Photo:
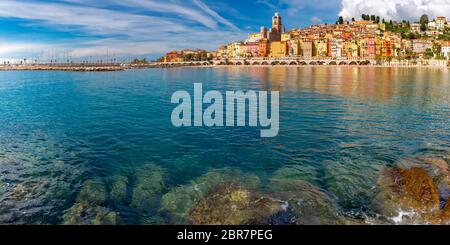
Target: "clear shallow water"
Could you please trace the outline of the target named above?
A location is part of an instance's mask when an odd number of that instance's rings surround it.
[[[0,223],[58,224],[62,222],[62,216],[76,201],[76,197],[84,182],[91,179],[107,179],[113,176],[133,176],[140,167],[149,163],[156,163],[167,170],[167,191],[174,187],[183,185],[213,169],[238,169],[245,173],[258,175],[263,183],[278,170],[290,165],[303,169],[307,180],[335,197],[343,211],[349,213],[370,213],[370,196],[380,169],[394,164],[400,159],[421,154],[447,154],[450,147],[450,75],[448,70],[404,68],[307,67],[303,68],[192,68],[143,70],[108,73],[26,72],[0,72]],[[280,132],[277,138],[261,139],[258,128],[173,128],[169,118],[174,107],[170,102],[172,93],[181,89],[193,92],[193,83],[202,82],[204,90],[280,90]],[[139,223],[139,213],[131,207],[120,207],[122,223]]]

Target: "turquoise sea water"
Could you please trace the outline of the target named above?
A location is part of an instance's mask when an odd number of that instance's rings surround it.
[[[77,197],[85,181],[94,180],[104,183],[107,193],[111,188],[111,179],[121,176],[127,179],[126,195],[128,200],[119,205],[113,205],[109,193],[103,206],[119,214],[121,224],[144,224],[141,210],[130,204],[139,182],[136,174],[144,165],[153,164],[165,170],[163,195],[211,171],[222,169],[231,169],[259,177],[262,186],[280,169],[292,167],[301,171],[300,177],[333,197],[343,214],[359,216],[374,215],[370,207],[371,195],[380,169],[385,166],[392,166],[400,159],[424,154],[435,155],[449,154],[450,145],[450,75],[448,70],[411,68],[308,67],[300,68],[190,68],[139,70],[107,73],[38,72],[0,72],[0,224],[59,224],[63,222],[63,216],[78,201]],[[203,90],[280,90],[280,132],[277,138],[260,138],[258,128],[173,128],[170,118],[174,105],[169,102],[173,93],[178,90],[193,91],[193,83],[203,83]],[[158,203],[146,216],[155,216],[151,223],[171,224],[180,222],[158,212]]]

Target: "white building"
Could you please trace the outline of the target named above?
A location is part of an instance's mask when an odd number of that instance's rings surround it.
[[[440,30],[446,29],[445,28],[445,27],[447,20],[446,22],[446,17],[441,16],[437,18],[436,23],[436,28]]]
[[[448,59],[450,58],[450,46],[442,46],[441,53],[442,51],[442,55]]]
[[[410,28],[411,30],[409,31],[416,33],[420,33],[421,31],[421,25],[416,23],[412,24],[411,24]]]
[[[338,58],[342,57],[343,41],[344,40],[338,39],[331,39],[330,42],[330,49],[331,55],[332,57],[336,57]]]
[[[415,39],[417,40],[413,40],[413,52],[418,53],[416,54],[421,54],[425,53],[427,49],[431,49],[432,47],[432,43],[430,40],[422,39]]]
[[[434,21],[430,22],[429,22],[427,26],[428,28],[428,30],[436,30],[436,22]]]

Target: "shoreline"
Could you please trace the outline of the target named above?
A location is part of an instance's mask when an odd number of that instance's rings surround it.
[[[156,68],[165,69],[188,68],[235,68],[233,67],[242,68],[300,68],[309,68],[307,67],[314,68],[406,68],[414,68],[433,69],[446,70],[450,69],[450,67],[442,66],[435,66],[413,65],[355,65],[274,65],[276,66],[270,65],[197,65],[195,66],[183,66],[161,67],[151,67],[148,69],[158,69]]]
[[[212,65],[208,66],[194,66],[197,67],[306,67],[349,67],[347,68],[354,67],[365,67],[369,68],[373,67],[378,68],[440,68],[450,68],[450,67],[443,66],[417,65]]]
[[[57,71],[80,72],[110,72],[130,70],[153,69],[195,68],[230,68],[234,67],[257,68],[259,67],[264,68],[274,68],[278,67],[283,68],[305,68],[309,67],[314,68],[381,68],[415,68],[438,69],[450,69],[450,66],[421,65],[189,65],[167,66],[151,66],[153,65],[136,67],[130,66],[47,66],[0,66],[0,72],[3,71]]]

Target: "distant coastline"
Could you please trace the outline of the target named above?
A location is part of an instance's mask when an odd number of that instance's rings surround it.
[[[450,69],[450,66],[440,65],[407,64],[357,64],[335,65],[306,64],[297,64],[291,65],[287,64],[263,65],[241,64],[243,65],[227,64],[197,63],[181,64],[154,63],[149,63],[151,64],[137,66],[128,64],[114,65],[26,65],[4,66],[0,66],[0,71],[57,71],[80,72],[110,72],[140,69],[145,69],[166,68],[164,69],[189,67],[196,68],[209,68],[232,67],[290,67],[294,68],[305,67],[316,67],[314,68],[323,67],[356,67],[379,68],[422,68],[445,69]]]
[[[111,72],[128,70],[147,69],[154,69],[161,68],[165,69],[184,68],[218,68],[225,67],[229,68],[234,67],[236,68],[241,67],[262,67],[269,68],[273,67],[298,68],[309,68],[307,67],[316,68],[324,67],[333,68],[350,68],[354,67],[361,68],[420,68],[443,69],[450,69],[450,66],[424,65],[216,65],[212,64],[206,65],[174,65],[170,66],[154,65],[150,64],[145,66],[110,66],[106,67],[102,66],[67,66],[63,67],[59,66],[13,66],[5,67],[0,66],[0,72],[3,71],[56,71],[79,72]]]

